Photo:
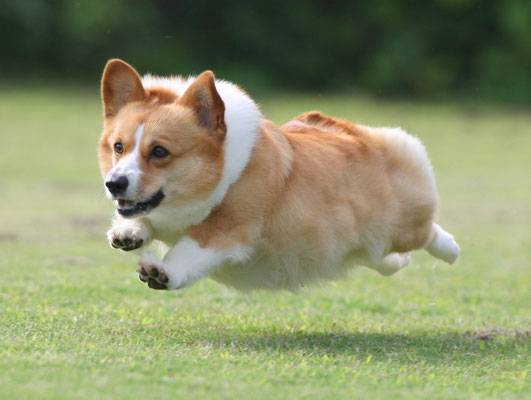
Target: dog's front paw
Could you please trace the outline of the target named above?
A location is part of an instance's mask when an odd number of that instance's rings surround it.
[[[157,258],[153,253],[147,251],[139,262],[139,267],[137,271],[139,275],[139,280],[147,284],[151,288],[157,290],[173,290],[182,288],[186,285],[182,283],[175,282],[175,278],[171,280],[167,270],[165,270],[164,263]]]
[[[148,229],[141,225],[131,224],[121,224],[123,225],[114,226],[107,232],[107,236],[110,246],[116,249],[120,249],[124,251],[129,251],[137,249],[149,241],[149,233]]]

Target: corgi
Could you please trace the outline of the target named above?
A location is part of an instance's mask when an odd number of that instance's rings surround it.
[[[161,260],[151,251],[145,251],[139,262],[139,279],[152,289],[175,290],[187,287],[206,276],[241,291],[260,289],[286,289],[294,291],[305,284],[342,277],[352,266],[364,265],[388,277],[410,263],[412,250],[426,249],[430,254],[451,264],[459,258],[460,249],[453,237],[434,222],[438,196],[431,165],[424,147],[418,139],[397,128],[373,128],[326,116],[314,111],[300,115],[280,127],[263,117],[257,105],[243,89],[229,82],[216,79],[209,70],[193,78],[140,76],[134,68],[121,60],[113,59],[105,66],[101,86],[104,120],[103,132],[99,144],[99,160],[106,192],[116,204],[116,214],[107,235],[112,248],[128,251],[144,247],[154,240],[166,244],[168,250]]]

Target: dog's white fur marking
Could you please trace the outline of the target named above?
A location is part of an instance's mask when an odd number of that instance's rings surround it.
[[[135,134],[135,145],[131,153],[120,160],[108,173],[105,179],[106,181],[114,179],[120,176],[126,176],[129,182],[126,192],[121,197],[128,199],[136,197],[137,184],[142,172],[139,166],[140,146],[145,124],[141,123],[138,127]],[[112,199],[113,197],[107,189],[108,196]]]
[[[401,269],[405,267],[412,261],[411,252],[405,253],[391,253],[384,257],[380,262],[375,265],[368,264],[368,267],[375,270],[384,276],[389,276],[397,272]]]
[[[155,229],[167,232],[180,232],[192,225],[198,224],[208,216],[213,208],[222,202],[229,188],[240,176],[249,162],[252,151],[258,139],[262,115],[256,103],[243,91],[235,85],[229,82],[221,80],[216,80],[216,88],[225,105],[225,121],[227,128],[224,147],[224,165],[221,178],[217,186],[210,196],[202,201],[178,208],[163,203],[151,212],[148,217]],[[147,75],[141,80],[145,89],[162,88],[171,90],[181,96],[194,81],[196,77],[182,78],[177,77],[169,78],[163,78]]]
[[[438,224],[434,224],[435,238],[424,248],[433,256],[449,263],[450,264],[454,264],[458,260],[460,253],[460,248],[452,235],[441,228]]]
[[[249,258],[250,249],[242,246],[238,246],[224,251],[219,251],[208,248],[203,248],[194,240],[189,237],[183,237],[178,243],[167,252],[162,261],[159,260],[153,252],[145,252],[139,264],[147,270],[153,265],[163,271],[169,279],[167,286],[170,290],[183,288],[192,284],[204,276],[209,274],[212,269],[222,264],[226,261],[238,262],[242,262]]]

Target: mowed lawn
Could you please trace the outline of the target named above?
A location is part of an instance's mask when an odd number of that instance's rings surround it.
[[[398,125],[420,137],[428,148],[437,177],[441,200],[438,222],[457,237],[462,249],[461,261],[451,267],[419,251],[410,266],[389,279],[363,267],[353,270],[348,279],[303,290],[296,295],[287,292],[240,295],[206,279],[180,294],[150,290],[139,282],[135,273],[137,256],[110,249],[105,237],[113,207],[104,195],[97,165],[97,144],[102,123],[97,86],[90,90],[67,88],[0,89],[1,150],[0,171],[0,399],[171,399],[248,398],[377,399],[424,398],[429,399],[530,398],[529,369],[531,244],[531,115],[529,111],[455,104],[381,102],[361,97],[281,95],[259,99],[267,116],[279,124],[300,112],[314,109],[369,125]]]

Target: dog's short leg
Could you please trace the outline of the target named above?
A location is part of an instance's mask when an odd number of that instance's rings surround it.
[[[384,276],[389,276],[397,272],[401,269],[408,265],[411,261],[411,252],[405,253],[391,253],[384,257],[380,262],[376,263],[369,263],[368,267],[375,270]]]
[[[452,235],[444,230],[439,225],[434,223],[433,226],[433,238],[429,244],[424,247],[431,255],[435,257],[443,260],[450,264],[455,263],[459,257],[460,252],[460,248]]]
[[[111,229],[107,232],[107,237],[110,245],[114,248],[126,251],[134,250],[139,248],[150,241],[150,229],[148,224],[140,218],[132,219],[126,219],[119,217],[113,218],[113,220]]]
[[[183,288],[192,284],[201,278],[207,275],[216,267],[227,261],[243,261],[248,257],[249,253],[248,249],[244,246],[233,246],[224,250],[220,250],[206,247],[201,247],[198,242],[187,236],[181,239],[164,257],[162,261],[157,258],[154,253],[149,252],[145,253],[140,261],[138,271],[140,280],[147,283],[150,288],[174,290]]]

